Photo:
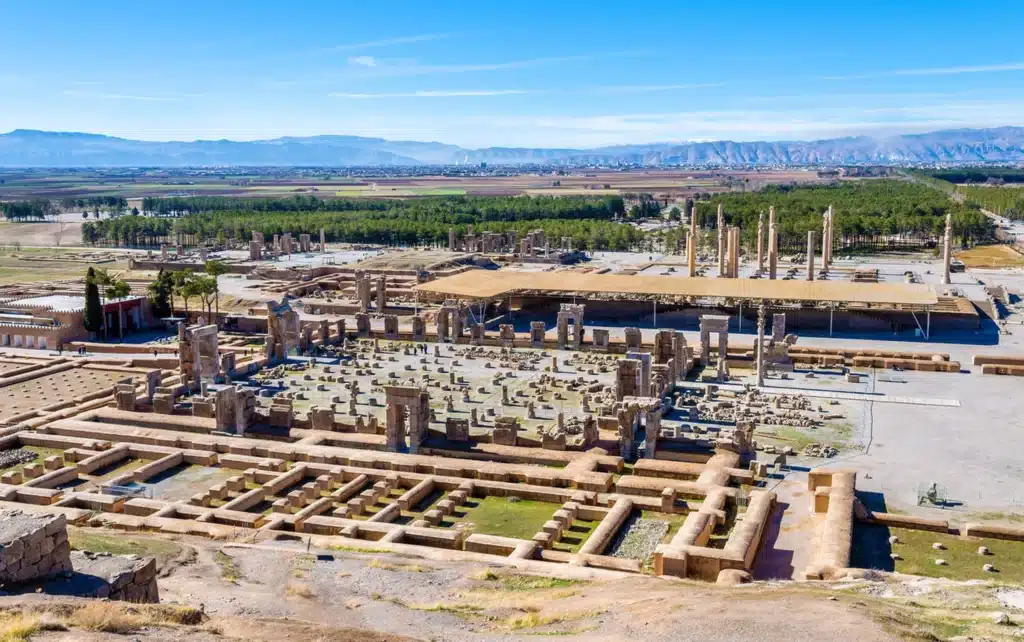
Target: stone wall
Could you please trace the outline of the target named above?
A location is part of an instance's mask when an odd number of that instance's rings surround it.
[[[137,603],[159,603],[159,593],[157,583],[157,570],[155,558],[143,558],[133,555],[114,555],[107,553],[97,553],[75,551],[71,552],[71,563],[76,571],[66,583],[62,582],[60,587],[51,587],[45,592],[71,592],[79,596],[111,599]]]
[[[0,512],[0,585],[17,584],[50,578],[72,570],[72,566],[64,516],[60,514],[30,514],[15,510]]]

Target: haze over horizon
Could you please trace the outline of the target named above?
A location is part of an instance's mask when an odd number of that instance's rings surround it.
[[[279,4],[262,1],[160,5],[113,2],[63,6],[57,13],[38,3],[7,3],[0,33],[0,54],[8,63],[0,72],[0,131],[27,129],[96,133],[146,141],[251,140],[330,134],[439,142],[469,148],[498,146],[591,148],[609,145],[713,141],[801,141],[859,135],[884,136],[946,129],[1024,125],[1024,56],[1016,50],[1017,30],[1024,21],[1024,3],[998,2],[973,12],[947,1],[832,5],[791,1],[781,7],[743,1],[718,6],[662,2],[601,7],[578,3],[543,4],[529,0],[508,6],[465,6],[450,2],[393,6],[309,2],[282,12]]]

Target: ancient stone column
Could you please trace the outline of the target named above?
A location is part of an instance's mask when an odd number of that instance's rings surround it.
[[[776,279],[778,256],[778,237],[776,227],[775,209],[772,205],[769,209],[768,253],[769,275],[769,279]]]
[[[759,213],[757,233],[757,249],[756,247],[757,274],[760,275],[764,269],[764,254],[763,250],[764,234],[764,216],[763,211]]]
[[[724,252],[725,259],[724,264],[724,270],[721,271],[719,277],[732,278],[732,259],[733,229],[731,226],[727,226],[724,233],[724,241],[725,239]]]
[[[321,252],[324,253],[326,252],[325,228],[321,228],[319,233],[320,239],[320,244]]]
[[[453,228],[449,228],[448,235],[448,251],[455,251],[455,232]]]
[[[383,274],[377,277],[376,290],[376,312],[381,313],[386,309],[386,278]]]
[[[687,237],[687,247],[688,271],[688,277],[696,277],[696,234],[692,234]]]
[[[809,230],[807,236],[807,248],[806,252],[807,256],[807,271],[806,280],[810,281],[814,281],[814,256],[816,248],[816,232],[812,230]]]
[[[764,385],[764,350],[765,328],[765,306],[762,302],[758,307],[757,326],[757,340],[755,348],[756,352],[755,356],[756,360],[756,385],[760,387]]]
[[[828,242],[830,234],[829,223],[829,215],[827,211],[823,216],[822,239],[822,268],[826,271],[828,268]]]
[[[950,269],[951,263],[952,241],[952,233],[951,214],[947,213],[946,217],[943,241],[943,271],[942,284],[951,284],[951,279]]]
[[[730,260],[731,264],[730,273],[730,278],[738,278],[740,255],[740,229],[737,225],[731,228],[732,238],[730,244]]]
[[[723,276],[726,268],[725,245],[725,231],[723,207],[720,203],[717,210],[717,253],[719,276]]]
[[[832,265],[832,256],[834,229],[833,230],[834,218],[834,213],[833,206],[830,204],[827,213],[827,224],[828,226],[827,235],[824,240],[823,251],[823,259],[824,267],[827,269]]]

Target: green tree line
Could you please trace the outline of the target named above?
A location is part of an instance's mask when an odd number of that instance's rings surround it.
[[[50,201],[46,199],[34,199],[36,200],[4,202],[0,203],[0,210],[6,219],[11,221],[44,220],[52,216],[59,214],[59,209]]]
[[[1024,188],[1016,187],[981,186],[957,186],[957,192],[963,196],[967,205],[975,204],[987,210],[1001,215],[1013,220],[1021,220],[1024,216]]]
[[[472,224],[476,231],[523,231],[539,228],[553,236],[572,236],[579,247],[599,249],[615,248],[625,249],[642,236],[637,230],[610,222],[624,213],[623,200],[618,197],[597,198],[537,196],[533,197],[449,197],[393,201],[367,201],[363,199],[338,199],[348,206],[370,204],[367,209],[281,211],[235,210],[191,214],[175,219],[133,216],[86,222],[81,232],[85,243],[109,242],[119,245],[150,245],[181,236],[200,242],[221,238],[242,241],[249,238],[254,229],[268,237],[285,232],[317,234],[323,228],[328,242],[403,244],[446,243],[449,228],[464,234]],[[303,197],[305,203],[312,197]]]
[[[702,228],[715,228],[717,224],[717,209],[719,202],[723,205],[726,224],[740,226],[743,245],[755,246],[759,213],[763,212],[767,231],[769,207],[775,206],[780,247],[798,248],[806,243],[807,231],[814,230],[821,233],[823,214],[831,204],[834,209],[835,236],[853,245],[860,241],[897,237],[927,240],[938,238],[944,229],[946,212],[952,213],[954,235],[966,244],[989,239],[992,233],[991,222],[977,209],[957,203],[942,192],[925,185],[900,180],[871,180],[867,181],[846,181],[826,186],[768,186],[757,192],[715,194],[710,200],[696,203],[698,220]],[[686,231],[674,230],[668,237],[669,247]]]
[[[975,167],[973,168],[958,168],[927,170],[918,170],[923,174],[956,184],[965,183],[983,183],[991,179],[1009,183],[1024,183],[1024,168],[1014,167]]]

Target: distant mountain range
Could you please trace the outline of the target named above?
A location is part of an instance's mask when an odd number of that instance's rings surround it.
[[[17,130],[0,135],[0,167],[157,167],[206,166],[413,166],[484,162],[496,165],[544,164],[767,165],[910,164],[921,163],[1024,162],[1024,127],[1002,127],[989,129],[963,129],[876,138],[863,136],[811,141],[757,142],[729,141],[627,145],[585,149],[518,148],[493,147],[473,149],[433,142],[392,141],[376,138],[329,135],[250,141],[213,140],[156,142],[134,140],[94,134]]]

